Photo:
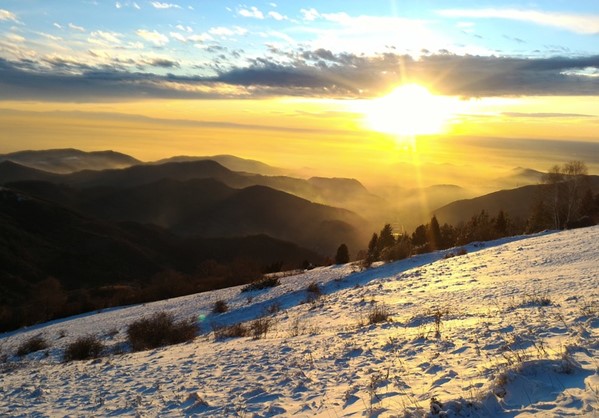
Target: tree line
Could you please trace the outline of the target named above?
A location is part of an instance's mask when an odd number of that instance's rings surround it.
[[[465,245],[472,242],[487,241],[514,235],[539,232],[548,229],[558,229],[582,227],[595,225],[599,220],[599,193],[593,195],[588,175],[588,170],[585,163],[580,161],[572,161],[561,165],[553,166],[542,178],[542,183],[528,219],[512,218],[506,210],[499,210],[496,216],[492,216],[485,209],[473,216],[467,221],[454,225],[444,224],[440,225],[436,216],[432,217],[429,223],[419,225],[411,234],[403,232],[397,235],[390,224],[385,224],[378,234],[373,232],[366,252],[358,255],[358,259],[363,259],[366,267],[377,261],[390,261],[399,260],[415,255]]]

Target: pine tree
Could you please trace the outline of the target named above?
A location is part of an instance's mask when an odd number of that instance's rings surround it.
[[[386,248],[392,247],[395,243],[395,239],[393,235],[393,230],[390,224],[386,224],[380,232],[377,245],[379,253]]]
[[[375,233],[373,233],[372,237],[368,245],[368,250],[366,258],[366,263],[368,266],[373,262],[378,260],[379,258],[378,243],[378,235]]]
[[[507,235],[508,223],[507,218],[503,210],[500,210],[495,220],[495,224],[494,226],[497,233],[499,237],[503,237]]]
[[[425,226],[426,225],[419,225],[412,234],[412,238],[411,238],[413,246],[418,247],[425,245],[427,241],[427,230]]]
[[[539,232],[543,230],[551,227],[553,223],[552,216],[549,210],[544,206],[543,200],[539,200],[534,206],[530,217],[527,222],[526,233],[532,233]]]
[[[427,231],[427,236],[429,244],[430,250],[434,251],[442,248],[442,244],[440,227],[438,222],[436,216],[433,216]]]
[[[335,258],[335,263],[338,264],[345,264],[349,262],[349,253],[348,248],[346,244],[342,244],[338,247],[337,252]]]

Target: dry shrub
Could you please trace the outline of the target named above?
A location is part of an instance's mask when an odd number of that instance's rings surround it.
[[[320,296],[322,293],[322,292],[319,286],[316,282],[312,281],[308,286],[306,290],[310,293],[316,296]]]
[[[243,287],[241,291],[246,292],[257,290],[261,290],[277,286],[281,283],[278,277],[267,277],[260,280],[251,283]]]
[[[213,325],[213,329],[215,340],[220,341],[229,338],[239,338],[248,336],[252,336],[253,339],[260,339],[264,337],[272,325],[272,319],[265,317],[261,317],[247,324],[239,323],[228,326],[221,326]]]
[[[228,326],[217,326],[213,325],[213,329],[215,340],[219,340],[218,341],[230,338],[239,338],[247,336],[249,332],[248,328],[242,323],[238,323]]]
[[[387,322],[390,318],[390,313],[388,309],[385,305],[374,305],[368,314],[368,324],[374,324],[383,322]]]
[[[31,353],[43,350],[49,347],[49,346],[45,339],[41,335],[37,335],[30,338],[25,341],[19,345],[16,352],[17,356],[21,357]]]
[[[255,320],[250,324],[250,328],[253,339],[260,339],[264,337],[270,328],[272,324],[272,320],[269,318],[263,317]]]
[[[265,309],[265,313],[271,315],[273,315],[279,312],[280,312],[282,307],[280,303],[276,302],[275,302],[271,304]]]
[[[212,312],[215,313],[224,313],[228,311],[229,309],[227,303],[223,300],[217,300],[214,305]]]
[[[100,340],[94,336],[88,336],[84,337],[81,337],[68,345],[64,353],[64,360],[68,362],[78,360],[85,360],[99,357],[104,347]]]
[[[128,340],[133,351],[140,351],[184,342],[191,341],[196,337],[197,332],[197,328],[193,320],[175,322],[173,315],[165,312],[159,312],[148,318],[141,319],[130,324],[127,330]]]

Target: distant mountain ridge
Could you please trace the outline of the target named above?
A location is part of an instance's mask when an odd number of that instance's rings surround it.
[[[500,210],[506,211],[509,216],[525,220],[529,218],[533,207],[541,195],[546,192],[547,185],[541,184],[529,185],[507,190],[502,190],[470,199],[458,200],[441,207],[433,211],[433,214],[437,216],[439,222],[457,225],[458,223],[467,221],[473,216],[478,214],[483,210],[487,211],[491,216],[495,216]],[[587,177],[589,185],[593,193],[599,193],[599,176],[591,175]]]
[[[15,181],[29,181],[33,180],[46,181],[50,182],[59,180],[62,176],[56,174],[30,167],[14,162],[11,160],[5,160],[0,162],[0,185],[3,184]]]
[[[87,169],[94,170],[101,170],[109,168],[123,168],[142,163],[140,161],[128,155],[110,150],[106,151],[97,151],[87,152],[75,149],[52,149],[48,150],[31,150],[21,151],[0,155],[0,161],[11,161],[29,167],[53,173],[64,174]]]
[[[305,259],[316,261],[322,259],[319,255],[294,244],[262,235],[221,239],[201,238],[182,238],[157,227],[128,222],[112,222],[93,218],[23,192],[3,187],[0,191],[0,288],[12,287],[10,280],[34,282],[49,276],[58,277],[66,288],[74,288],[123,282],[147,281],[155,274],[161,271],[170,270],[192,273],[203,260],[210,259],[221,261],[233,261],[236,257],[251,256],[259,265],[282,261],[298,266]]]
[[[242,158],[232,155],[215,155],[213,156],[176,156],[148,163],[149,164],[162,164],[174,162],[184,162],[210,160],[215,161],[232,171],[250,173],[271,176],[283,175],[286,174],[286,170],[268,165],[260,161]]]
[[[9,183],[9,187],[70,208],[96,218],[114,222],[131,221],[157,225],[181,236],[218,237],[238,237],[263,234],[279,239],[293,242],[325,255],[332,255],[338,246],[344,242],[357,252],[367,239],[362,227],[365,221],[351,211],[317,204],[287,193],[264,186],[251,186],[241,189],[234,189],[212,178],[181,181],[163,178],[154,182],[130,187],[102,186],[83,189],[52,183],[30,181]]]
[[[193,161],[172,162],[160,164],[141,164],[120,169],[86,170],[60,175],[44,172],[12,163],[8,166],[3,166],[0,162],[0,184],[24,180],[37,180],[62,183],[78,188],[103,187],[132,187],[155,182],[164,179],[182,181],[212,178],[232,188],[243,188],[256,185],[268,187],[298,196],[316,203],[345,208],[360,213],[365,213],[375,207],[380,207],[387,204],[383,199],[370,193],[364,186],[355,179],[333,178],[314,178],[307,180],[284,176],[268,176],[250,173],[243,173],[232,171],[213,160],[191,160]]]

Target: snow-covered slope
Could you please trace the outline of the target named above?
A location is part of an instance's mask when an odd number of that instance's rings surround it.
[[[467,247],[469,254],[443,259],[444,252],[424,255],[359,272],[351,265],[322,268],[281,279],[280,287],[244,293],[235,288],[91,314],[0,335],[0,349],[7,357],[0,366],[0,415],[5,416],[275,416],[394,416],[436,414],[451,416],[598,416],[599,404],[599,227],[517,238]],[[193,342],[132,354],[125,347],[127,325],[138,318],[162,311],[172,312],[178,319],[197,318],[200,334]],[[264,338],[256,340],[248,337],[215,341],[212,326],[248,321],[266,314],[272,326]],[[100,359],[62,363],[63,348],[78,337],[90,334],[100,336],[108,347],[108,354]],[[39,333],[51,344],[51,348],[19,358],[13,354],[22,342]],[[369,316],[376,310],[389,315],[391,321],[369,324]],[[216,300],[225,300],[230,311],[219,315],[211,312]],[[312,281],[317,283],[324,294],[316,299],[305,290]]]

